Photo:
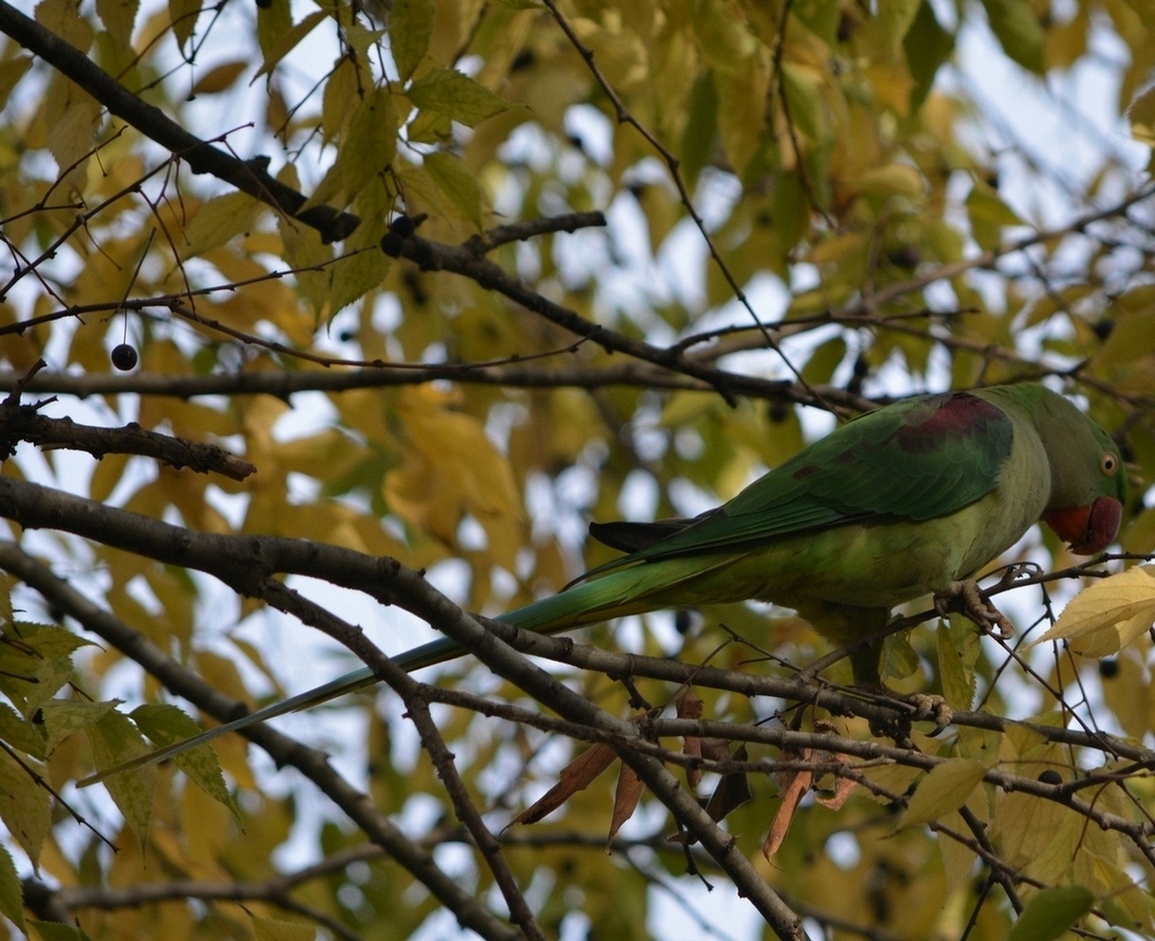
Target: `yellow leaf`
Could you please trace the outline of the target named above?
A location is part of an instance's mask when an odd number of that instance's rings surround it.
[[[231,89],[239,76],[249,67],[250,63],[244,60],[235,60],[216,66],[196,81],[191,90],[193,95],[220,93]]]
[[[264,61],[257,73],[257,77],[271,71],[281,59],[291,51],[321,22],[328,17],[329,13],[325,10],[317,10],[310,13],[274,41],[266,53]],[[342,71],[339,66],[334,75],[338,74]]]
[[[267,67],[270,55],[278,48],[281,40],[292,28],[292,17],[289,3],[271,3],[257,9],[257,34],[258,42]]]
[[[1020,792],[1001,796],[992,827],[992,834],[1002,849],[1002,859],[1040,881],[1050,882],[1068,877],[1080,844],[1086,832],[1085,819],[1075,812],[1055,802]]]
[[[94,702],[66,699],[51,699],[45,703],[41,709],[41,715],[46,733],[46,747],[49,752],[60,742],[70,735],[89,726],[103,718],[114,706],[114,701]]]
[[[471,515],[486,532],[488,557],[511,571],[521,543],[519,497],[508,458],[491,443],[481,422],[473,416],[448,408],[448,397],[429,386],[404,391],[396,410],[406,432],[405,464],[386,475],[385,492],[391,507],[407,521],[438,537],[447,545],[456,547],[458,528],[466,514]]]
[[[771,85],[771,70],[769,61],[762,56],[751,56],[744,60],[736,61],[727,70],[718,70],[715,74],[716,98],[726,104],[716,111],[717,126],[723,148],[736,173],[742,175],[765,141],[765,130],[763,118],[764,103]]]
[[[900,195],[915,197],[922,195],[925,189],[925,180],[915,167],[905,164],[896,163],[870,169],[861,175],[857,182],[860,189],[866,192]]]
[[[700,0],[690,5],[692,26],[697,43],[704,56],[719,70],[730,70],[757,51],[758,44],[754,36],[750,33],[747,20],[723,0]]]
[[[912,25],[921,5],[920,0],[880,0],[878,7],[880,19],[884,27],[884,31],[892,43],[893,48],[897,50]]]
[[[977,855],[965,842],[952,839],[937,839],[937,844],[942,861],[945,884],[952,887],[964,885],[973,871]],[[967,832],[967,825],[961,816],[956,812],[946,816],[943,820],[943,825],[956,832]]]
[[[37,22],[51,31],[58,38],[81,52],[87,52],[94,38],[93,28],[79,12],[79,5],[68,0],[44,0],[36,6],[35,18]]]
[[[139,5],[139,0],[97,0],[96,5],[97,13],[108,32],[122,49],[126,49],[130,46],[132,32]]]
[[[198,734],[203,730],[197,723],[177,707],[169,704],[143,704],[132,712],[132,719],[143,732],[158,746],[167,746]],[[229,810],[239,819],[240,813],[231,793],[225,784],[217,758],[212,746],[206,743],[174,757],[176,763],[203,792]]]
[[[952,758],[934,767],[920,784],[912,797],[900,823],[898,829],[929,823],[949,814],[963,806],[982,780],[985,770],[984,764],[974,759]]]
[[[940,625],[937,632],[937,654],[944,695],[951,707],[958,709],[971,709],[976,688],[975,673],[975,663],[978,651],[978,633],[957,620],[952,616],[953,629],[945,624]]]
[[[102,106],[76,83],[62,77],[53,82],[45,106],[45,118],[48,123],[48,147],[62,172],[71,167],[70,178],[73,186],[82,191],[85,184],[84,168],[87,162],[85,158],[92,150],[96,134],[103,116]]]
[[[1155,566],[1137,566],[1094,583],[1069,602],[1056,622],[1036,644],[1056,640],[1067,640],[1072,650],[1086,657],[1105,657],[1117,652],[1146,632],[1155,620]]]
[[[259,203],[246,193],[234,192],[211,199],[198,209],[184,230],[185,245],[181,251],[182,257],[198,256],[225,243],[246,231],[253,224]]]

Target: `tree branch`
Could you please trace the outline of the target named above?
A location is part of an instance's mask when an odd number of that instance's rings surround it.
[[[515,941],[522,936],[488,910],[455,880],[438,867],[432,855],[390,822],[367,794],[356,789],[330,766],[327,755],[263,725],[246,736],[266,751],[279,765],[294,766],[324,793],[375,843],[430,890],[457,918],[462,925],[493,941]],[[63,613],[76,619],[84,628],[100,636],[161,681],[169,689],[223,722],[245,711],[247,706],[221,693],[165,653],[144,636],[104,610],[14,543],[0,540],[0,567],[14,574]]]
[[[244,161],[192,135],[157,108],[127,89],[80,51],[4,1],[0,0],[0,30],[68,77],[108,109],[157,143],[185,161],[194,172],[211,174],[318,231],[327,243],[347,238],[361,222],[355,215],[320,206],[300,211],[307,198],[268,174],[259,160]]]
[[[98,459],[110,453],[130,454],[153,458],[176,469],[187,468],[200,473],[217,473],[234,480],[243,480],[257,470],[254,465],[231,454],[214,444],[194,442],[146,430],[135,422],[119,428],[105,428],[77,423],[68,417],[52,418],[38,414],[39,405],[0,406],[0,456],[11,455],[18,441],[28,441],[46,449],[61,448],[88,452]]]

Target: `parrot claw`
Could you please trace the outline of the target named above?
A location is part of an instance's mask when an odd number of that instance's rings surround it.
[[[1013,636],[1014,628],[1008,618],[989,602],[975,581],[969,579],[954,583],[948,591],[935,595],[934,608],[939,615],[945,617],[952,612],[961,613],[973,622],[984,634],[988,634],[1000,640],[1007,640]]]
[[[915,693],[906,697],[907,701],[917,712],[911,717],[913,721],[927,720],[935,722],[935,729],[930,733],[932,737],[936,736],[953,723],[953,711],[944,697],[934,694]]]

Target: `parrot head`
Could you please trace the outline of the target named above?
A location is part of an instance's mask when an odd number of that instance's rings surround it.
[[[1113,441],[1100,455],[1098,475],[1091,475],[1085,482],[1087,498],[1074,504],[1049,507],[1042,515],[1043,521],[1063,540],[1069,544],[1070,551],[1078,555],[1092,555],[1103,551],[1115,538],[1120,528],[1123,507],[1127,493],[1127,477],[1120,453]]]

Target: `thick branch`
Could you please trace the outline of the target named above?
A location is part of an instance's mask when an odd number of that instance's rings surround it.
[[[178,469],[185,467],[201,473],[215,472],[239,482],[257,471],[255,466],[212,444],[194,442],[146,430],[134,422],[120,428],[105,428],[77,423],[68,417],[52,418],[38,414],[37,406],[6,406],[0,407],[0,455],[10,454],[18,441],[27,441],[44,448],[63,448],[88,452],[98,459],[109,453],[133,454],[152,458]]]

